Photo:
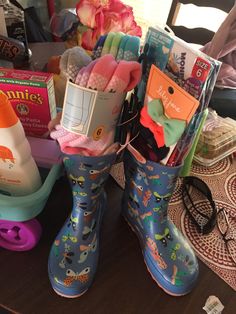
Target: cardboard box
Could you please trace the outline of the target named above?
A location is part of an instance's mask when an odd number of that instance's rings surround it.
[[[39,137],[47,137],[49,133],[47,126],[50,120],[56,116],[56,107],[53,80],[53,75],[49,73],[27,71],[3,68],[0,68],[0,92],[4,92],[8,97],[17,115],[20,119],[27,135]]]

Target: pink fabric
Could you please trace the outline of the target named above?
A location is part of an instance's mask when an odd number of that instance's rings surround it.
[[[118,143],[114,143],[114,130],[105,135],[99,140],[96,141],[86,136],[73,133],[66,130],[60,125],[56,125],[54,130],[49,134],[53,139],[57,140],[61,148],[62,152],[69,154],[78,154],[86,156],[98,156],[103,154],[108,151],[112,151],[117,148]]]
[[[97,62],[93,68],[93,69],[88,80],[87,85],[86,87],[92,89],[100,91],[104,91],[106,86],[113,76],[118,64],[117,63],[115,59],[111,54],[107,54],[97,59]]]
[[[126,92],[132,90],[137,84],[140,80],[141,76],[141,64],[137,62],[133,61],[125,61],[123,60],[118,63],[118,65],[111,79],[107,85],[105,89],[105,91],[110,92]]]
[[[81,69],[78,74],[76,78],[75,83],[76,84],[82,87],[86,87],[91,73],[94,67],[98,60],[99,59],[97,59],[93,61],[86,66]]]
[[[141,77],[141,66],[139,63],[132,61],[123,61],[117,62],[112,55],[104,55],[104,56],[93,61],[88,66],[81,69],[76,78],[76,83],[82,86],[102,91],[109,91],[124,92],[133,89],[138,83]],[[119,143],[114,143],[114,134],[115,130],[113,130],[103,136],[100,140],[96,141],[89,137],[73,133],[66,130],[59,124],[61,119],[61,112],[56,118],[49,123],[49,130],[51,130],[51,137],[59,142],[62,152],[69,154],[78,154],[86,156],[98,156],[113,153],[118,151],[120,147]]]
[[[60,124],[61,119],[62,115],[62,112],[58,112],[56,117],[49,122],[48,125],[48,129],[50,132],[54,130],[52,129],[54,129],[56,125]]]
[[[213,37],[212,41],[206,44],[201,50],[208,55],[222,62],[222,65],[216,82],[217,86],[236,87],[236,6],[235,4],[229,13],[224,21],[221,25],[218,30]]]

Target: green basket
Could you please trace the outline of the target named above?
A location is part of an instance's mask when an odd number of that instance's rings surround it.
[[[13,197],[15,196],[0,195],[0,219],[12,221],[16,221],[20,222],[29,220],[37,216],[43,209],[47,201],[55,182],[62,174],[62,164],[55,164],[49,171],[41,167],[40,172],[43,182],[43,183],[40,189],[30,195]]]

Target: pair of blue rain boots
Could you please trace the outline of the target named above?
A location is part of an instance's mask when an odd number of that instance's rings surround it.
[[[140,162],[127,150],[124,155],[124,161],[126,182],[122,205],[122,214],[138,236],[142,249],[145,262],[151,275],[158,285],[171,295],[184,295],[191,291],[195,284],[198,276],[198,264],[195,256],[187,241],[167,217],[167,207],[175,186],[175,182],[181,167],[167,167],[151,161]],[[106,195],[103,187],[108,177],[111,166],[115,162],[116,154],[98,157],[87,157],[76,155],[70,155],[64,156],[65,169],[71,185],[73,197],[73,210],[54,241],[50,252],[48,266],[49,277],[53,288],[59,295],[71,298],[78,297],[87,291],[92,283],[97,267],[99,252],[99,236],[102,217],[106,204]]]
[[[182,167],[168,167],[151,161],[147,161],[141,156],[138,161],[136,157],[138,153],[133,154],[134,148],[129,151],[127,149],[124,156],[125,182],[125,189],[122,201],[122,213],[125,219],[136,234],[138,236],[147,268],[152,277],[161,288],[170,295],[178,296],[187,294],[192,290],[196,283],[198,276],[198,263],[194,253],[187,241],[173,223],[168,219],[167,214],[168,204],[173,192],[178,175]]]
[[[51,284],[56,293],[62,296],[70,298],[78,297],[85,293],[92,283],[96,271],[99,254],[99,236],[101,223],[104,210],[106,206],[106,195],[104,189],[104,185],[109,175],[110,169],[116,158],[116,154],[97,157],[89,157],[77,155],[65,155],[63,160],[66,172],[71,186],[73,198],[73,207],[70,215],[65,222],[62,228],[56,237],[50,251],[48,263],[48,273]]]

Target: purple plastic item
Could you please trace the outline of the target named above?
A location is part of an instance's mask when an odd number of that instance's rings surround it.
[[[31,147],[32,155],[34,158],[38,166],[45,168],[51,168],[53,165],[62,163],[61,162],[61,152],[60,148],[58,144],[55,140],[42,138],[31,137],[27,137]]]
[[[12,221],[0,220],[0,246],[9,250],[18,251],[26,251],[32,249],[38,242],[41,236],[42,230],[40,223],[36,219],[32,219],[25,222],[18,222]]]

